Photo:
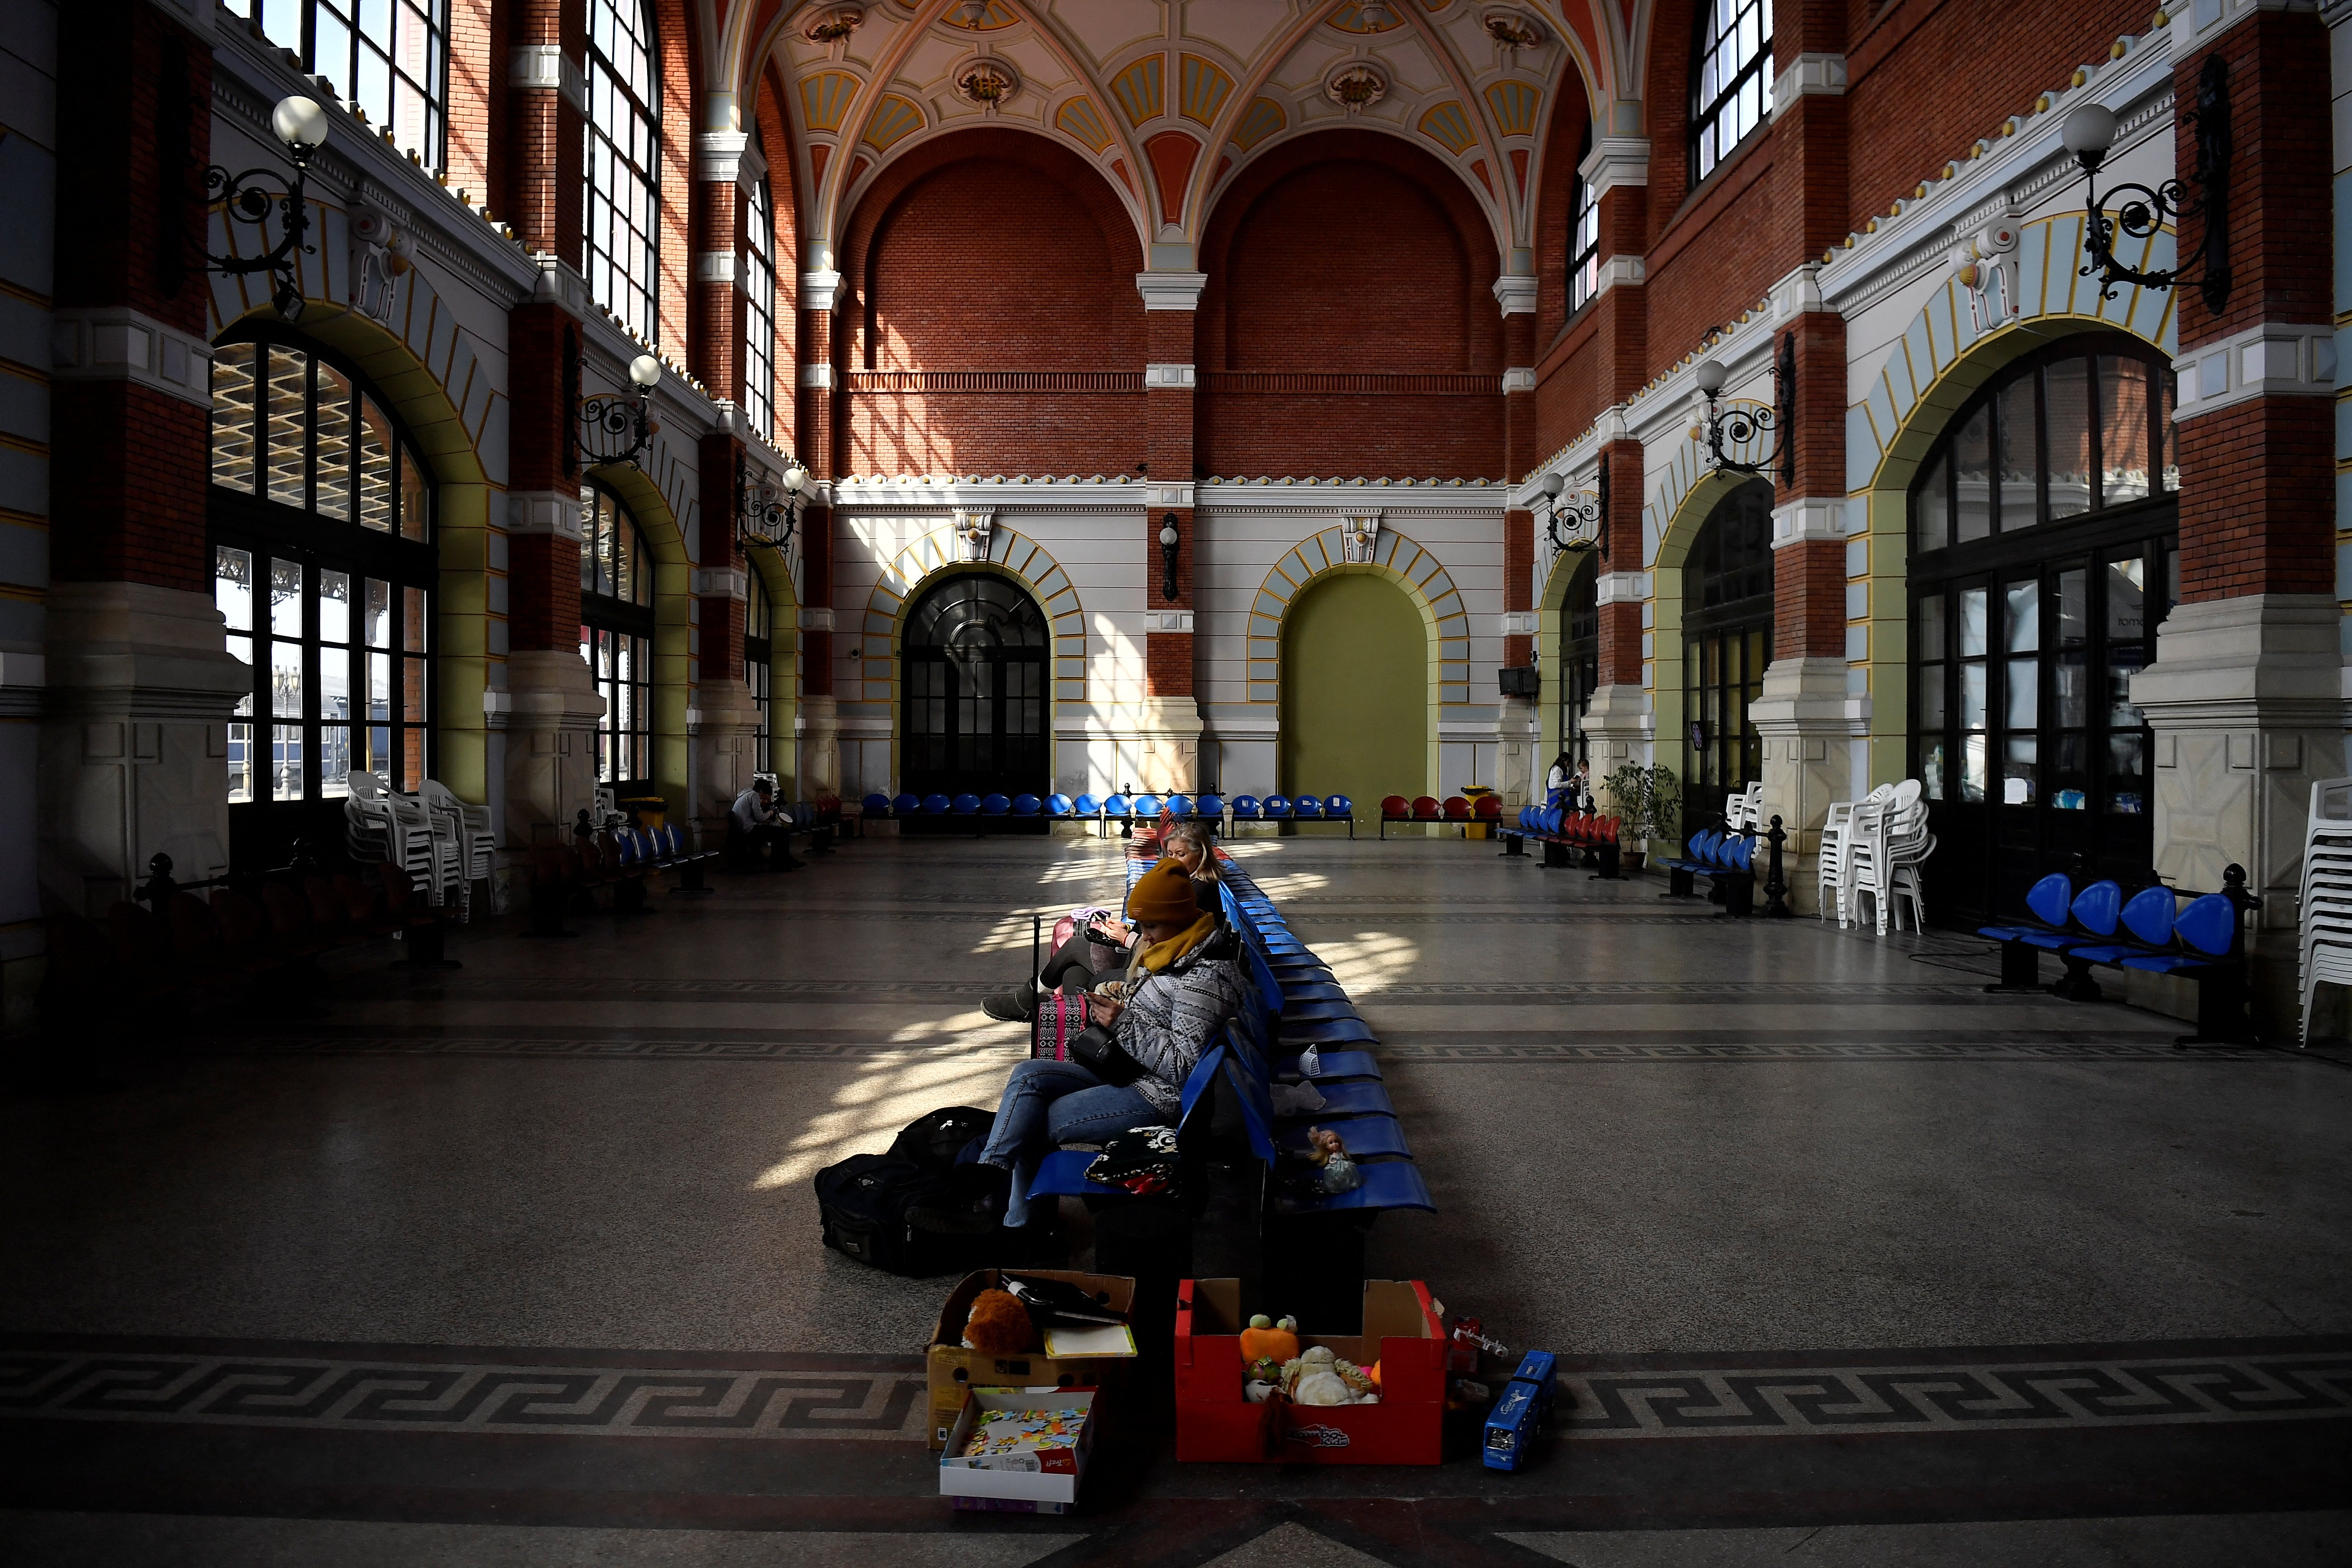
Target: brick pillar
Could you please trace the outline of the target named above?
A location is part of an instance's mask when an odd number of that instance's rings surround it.
[[[2179,288],[2180,600],[2158,632],[2156,662],[2132,680],[2131,696],[2154,727],[2155,869],[2181,887],[2217,889],[2227,864],[2244,866],[2252,889],[2265,899],[2255,957],[2269,1031],[2293,1028],[2296,882],[2310,783],[2345,772],[2330,424],[2336,373],[2332,359],[2330,146],[2326,118],[2315,110],[2330,97],[2328,30],[2312,11],[2234,8],[2200,27],[2203,7],[2183,6],[2173,20],[2176,166],[2186,178],[2198,155],[2186,111],[2199,106],[2210,59],[2220,59],[2234,147],[2227,215],[2231,293],[2217,313],[2194,286]],[[2207,223],[2192,216],[2181,224],[2184,263],[2198,269]]]
[[[596,780],[594,734],[604,704],[579,651],[581,488],[574,404],[584,283],[562,262],[542,255],[540,297],[509,312],[509,485],[505,525],[509,593],[505,822],[509,844],[520,847],[564,839],[579,810],[590,804]]]
[[[1610,499],[1605,520],[1608,545],[1597,563],[1599,685],[1581,727],[1591,742],[1596,779],[1626,761],[1642,761],[1653,735],[1653,707],[1644,684],[1643,606],[1651,593],[1649,575],[1643,564],[1643,447],[1624,433],[1617,410],[1603,416],[1605,437],[1598,452]]]
[[[695,375],[731,407],[725,426],[702,438],[698,453],[700,500],[694,590],[696,598],[697,679],[693,747],[697,799],[691,811],[708,838],[723,836],[728,808],[767,762],[756,755],[759,713],[742,664],[750,572],[737,539],[740,466],[745,458],[742,394],[744,315],[741,245],[745,177],[757,178],[758,155],[745,132],[721,131],[697,134],[688,217],[694,243],[688,351]],[[731,97],[705,111],[709,120],[731,112]]]
[[[1504,276],[1493,287],[1501,310],[1506,366],[1503,378],[1505,418],[1504,479],[1514,487],[1523,482],[1542,457],[1536,437],[1535,384],[1537,283],[1533,277]],[[1512,508],[1503,517],[1503,667],[1517,669],[1536,663],[1535,527],[1533,511]],[[1496,763],[1492,778],[1475,781],[1496,788],[1506,805],[1516,807],[1534,800],[1539,702],[1536,697],[1500,698],[1496,734]],[[1446,789],[1466,781],[1440,781]]]
[[[1602,401],[1610,405],[1625,402],[1648,381],[1645,253],[1649,244],[1647,190],[1650,147],[1644,137],[1603,135],[1580,167],[1586,184],[1598,193],[1600,239],[1600,292],[1590,307],[1595,319],[1596,378]]]
[[[1216,770],[1204,772],[1200,755],[1204,731],[1195,698],[1193,569],[1197,525],[1194,509],[1195,352],[1198,296],[1203,279],[1198,274],[1142,274],[1137,280],[1146,306],[1146,448],[1150,470],[1142,542],[1146,582],[1144,626],[1147,651],[1145,689],[1119,742],[1118,780],[1150,790],[1193,792]],[[1169,574],[1159,535],[1171,525],[1179,535],[1172,596],[1165,592]],[[1083,790],[1089,780],[1061,778],[1057,768],[1057,786]]]
[[[511,12],[504,158],[491,167],[503,183],[495,194],[499,218],[513,224],[526,251],[559,256],[576,271],[583,268],[582,237],[584,185],[585,37],[584,0],[518,0]]]
[[[47,893],[92,916],[128,894],[156,852],[170,854],[178,877],[198,879],[228,868],[229,847],[225,722],[238,697],[254,689],[250,668],[227,652],[214,597],[206,510],[209,391],[205,279],[193,264],[206,233],[200,173],[211,156],[211,6],[184,25],[156,5],[64,5],[57,10],[54,308],[48,342],[50,516],[43,654],[47,686],[37,757],[38,878]]]
[[[835,685],[832,483],[837,472],[833,398],[838,354],[835,340],[834,306],[842,280],[824,243],[810,244],[812,268],[802,272],[799,293],[800,332],[795,359],[802,369],[793,394],[798,454],[810,469],[812,500],[802,510],[799,529],[803,566],[800,588],[801,765],[803,792],[839,791],[845,786]],[[895,780],[877,776],[878,769],[845,781],[855,791],[895,793]]]

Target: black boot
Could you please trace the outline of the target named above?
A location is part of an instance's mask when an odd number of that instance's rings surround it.
[[[1034,1022],[1039,1000],[1037,989],[1034,981],[1024,981],[1013,992],[992,996],[983,1001],[982,1009],[989,1017],[1001,1021],[1015,1023]]]

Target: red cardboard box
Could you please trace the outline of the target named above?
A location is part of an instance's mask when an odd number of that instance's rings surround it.
[[[1438,1464],[1441,1459],[1446,1342],[1444,1328],[1425,1285],[1418,1281],[1366,1280],[1361,1334],[1344,1336],[1300,1332],[1300,1346],[1327,1345],[1340,1358],[1381,1371],[1381,1403],[1328,1407],[1295,1405],[1279,1400],[1252,1405],[1244,1396],[1239,1334],[1246,1323],[1235,1279],[1180,1281],[1174,1341],[1179,1461],[1339,1464]]]

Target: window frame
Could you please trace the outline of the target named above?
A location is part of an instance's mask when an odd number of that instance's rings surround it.
[[[742,403],[749,423],[757,433],[773,442],[775,417],[776,279],[773,262],[774,240],[772,194],[768,176],[762,174],[744,200],[744,350],[742,368]]]
[[[1774,60],[1772,0],[1696,0],[1688,79],[1686,142],[1690,187],[1695,189],[1727,163],[1749,137],[1770,123],[1772,75]],[[1720,59],[1725,46],[1737,43],[1739,23],[1752,15],[1759,18],[1760,38],[1736,60],[1727,85],[1718,74],[1712,95],[1701,100],[1710,54]],[[1754,86],[1757,118],[1727,143],[1718,134],[1727,110]],[[1719,10],[1731,13],[1728,29],[1717,26],[1716,17]],[[1712,156],[1706,156],[1711,137]]]
[[[261,25],[271,42],[299,53],[305,74],[328,77],[341,100],[361,103],[377,132],[393,128],[395,146],[415,150],[428,172],[446,170],[450,64],[450,0],[385,0],[374,6],[352,0],[230,0],[232,13]],[[407,39],[396,24],[412,17],[424,35],[422,81],[414,64],[404,68],[394,56]],[[401,125],[399,86],[413,92],[421,121],[413,128]],[[394,35],[387,40],[368,37],[362,19],[368,10],[375,9]],[[322,43],[341,58],[321,58]],[[381,72],[371,71],[370,58],[382,63]],[[339,33],[344,47],[331,50]],[[368,78],[381,76],[380,90]]]
[[[215,407],[207,422],[206,538],[226,648],[253,671],[253,688],[226,723],[232,837],[250,839],[258,826],[272,856],[320,808],[340,808],[353,772],[380,770],[393,788],[412,792],[431,774],[436,757],[437,480],[397,410],[354,363],[289,329],[258,325],[238,331],[215,345],[211,366]],[[296,504],[271,478],[288,447],[274,439],[271,355],[301,356],[302,499]],[[221,377],[242,358],[253,375],[244,438],[226,447],[251,479],[249,489],[224,481],[224,407]],[[381,418],[384,527],[367,525],[369,414]],[[301,691],[295,711],[277,713],[270,676],[278,646],[290,647]],[[278,629],[270,595],[277,563],[293,568],[299,605],[293,629]],[[344,578],[345,636],[326,635],[323,589],[331,574]],[[320,416],[327,371],[339,379],[345,409],[340,437]],[[237,626],[227,557],[245,556],[245,625]],[[367,621],[370,584],[384,585],[383,642],[373,640]],[[281,794],[275,776],[289,739],[297,749],[295,793]],[[341,656],[343,712],[330,712],[331,663]],[[322,489],[342,495],[345,517],[320,510]],[[343,449],[339,480],[320,455],[339,439]],[[331,776],[325,764],[339,749],[345,767]],[[372,712],[380,685],[384,709]]]
[[[656,565],[643,527],[616,490],[591,477],[582,481],[581,611],[581,655],[605,705],[595,730],[597,784],[623,793],[653,788]],[[616,563],[610,580],[614,592],[605,592],[600,560]],[[600,552],[599,543],[609,534],[614,549]],[[625,583],[618,563],[629,562]]]
[[[1771,513],[1774,491],[1770,480],[1759,479],[1744,483],[1717,502],[1700,527],[1683,565],[1685,832],[1707,818],[1719,816],[1732,786],[1761,777],[1761,741],[1748,710],[1761,691],[1762,674],[1771,659],[1775,624]],[[1745,524],[1747,540],[1731,537],[1733,523]],[[1717,721],[1693,737],[1707,721],[1710,695]],[[1738,558],[1726,565],[1727,549],[1742,546]],[[1737,708],[1738,730],[1727,721]]]
[[[1599,202],[1582,174],[1582,163],[1590,156],[1593,142],[1593,129],[1588,122],[1580,146],[1577,167],[1573,173],[1567,234],[1565,285],[1566,318],[1572,319],[1599,295],[1600,242]]]
[[[754,771],[772,773],[773,730],[772,709],[773,610],[763,584],[755,569],[748,574],[743,645],[744,678],[757,714]]]
[[[648,342],[659,342],[662,129],[661,122],[662,55],[656,15],[648,0],[589,0],[584,74],[587,110],[583,117],[584,197],[582,206],[583,267],[593,300]],[[622,193],[614,173],[624,168],[638,188],[628,192],[632,207],[642,195],[642,210],[628,216],[615,198]],[[609,46],[628,45],[638,70],[625,68]],[[638,31],[624,35],[620,26],[628,13],[637,17]],[[642,163],[628,150],[642,142]]]

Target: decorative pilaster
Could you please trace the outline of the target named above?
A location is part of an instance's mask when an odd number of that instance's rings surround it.
[[[798,535],[802,552],[800,648],[803,790],[809,795],[839,790],[842,777],[835,663],[832,483],[837,472],[834,431],[835,358],[834,309],[842,280],[826,246],[812,241],[799,288],[800,331],[795,358],[801,368],[795,393],[796,450],[811,468],[810,500],[802,511]]]
[[[1137,285],[1145,303],[1149,363],[1146,368],[1148,504],[1144,517],[1146,700],[1135,722],[1139,787],[1192,792],[1202,784],[1199,751],[1203,727],[1195,700],[1193,567],[1197,528],[1193,489],[1196,406],[1195,333],[1202,274],[1139,274]],[[1176,533],[1172,563],[1166,553],[1163,533]]]
[[[1506,368],[1502,384],[1505,410],[1505,480],[1511,485],[1520,484],[1541,457],[1536,438],[1535,331],[1538,289],[1534,277],[1507,275],[1497,279],[1493,289],[1502,313]],[[1507,510],[1503,518],[1504,668],[1525,668],[1536,663],[1535,607],[1535,521],[1530,510]],[[1538,718],[1537,696],[1500,697],[1496,725],[1496,763],[1492,782],[1507,806],[1523,805],[1534,799]]]

